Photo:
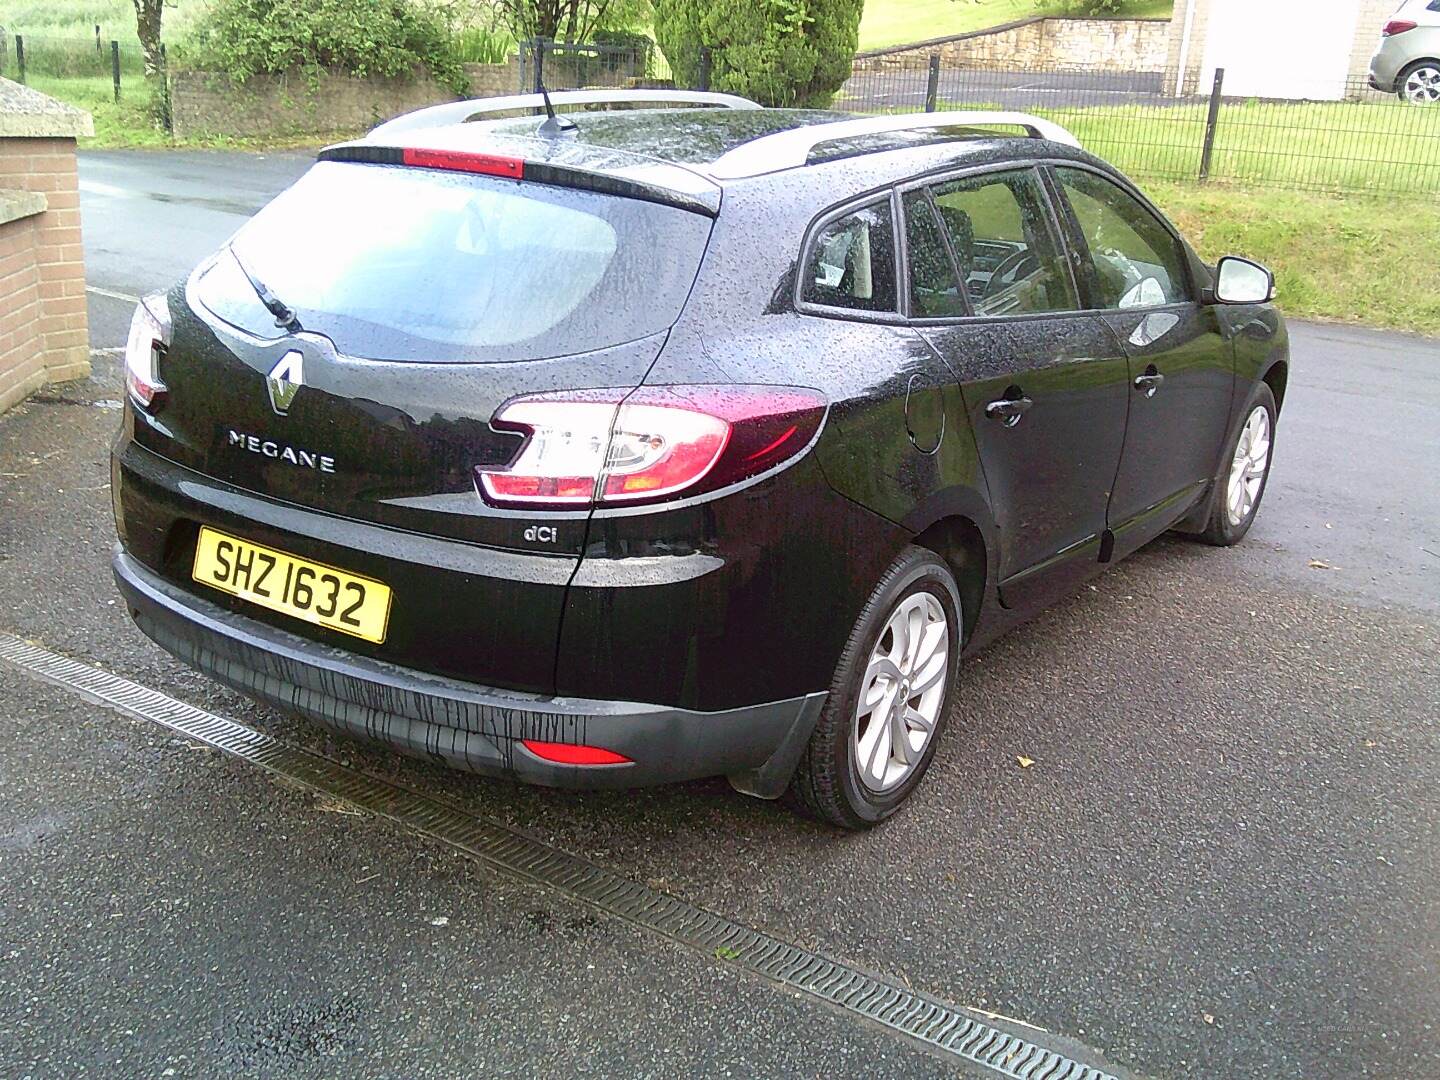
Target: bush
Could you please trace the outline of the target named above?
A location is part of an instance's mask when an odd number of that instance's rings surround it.
[[[703,4],[690,0],[654,0],[656,39],[670,64],[677,85],[697,85],[701,47],[711,47],[711,88],[744,95],[770,106],[826,107],[849,75],[858,43],[858,29],[864,0],[712,0]]]
[[[188,62],[202,69],[220,71],[240,81],[256,74],[325,68],[360,76],[407,77],[422,64],[436,80],[463,96],[469,87],[442,17],[407,0],[376,0],[360,5],[351,0],[218,0],[185,56]]]

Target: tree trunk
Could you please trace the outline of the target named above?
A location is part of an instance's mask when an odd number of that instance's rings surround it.
[[[160,71],[161,63],[160,51],[161,43],[162,0],[133,0],[137,21],[137,32],[142,51],[145,75],[152,78]]]

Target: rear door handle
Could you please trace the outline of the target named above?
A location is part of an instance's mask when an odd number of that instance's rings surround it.
[[[1024,397],[1011,399],[1007,398],[993,401],[985,407],[985,413],[987,417],[1001,421],[1006,427],[1013,427],[1018,423],[1024,414],[1033,404],[1032,398]]]
[[[1152,365],[1146,372],[1136,377],[1133,384],[1136,389],[1144,393],[1146,397],[1153,397],[1164,381],[1164,375],[1159,373]]]

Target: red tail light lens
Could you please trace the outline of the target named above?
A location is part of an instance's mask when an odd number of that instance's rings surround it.
[[[146,410],[157,408],[167,390],[158,374],[158,362],[169,341],[171,329],[167,303],[164,294],[154,294],[144,298],[136,307],[132,317],[125,353],[127,390],[135,403]]]
[[[523,745],[536,756],[553,763],[591,766],[600,765],[629,764],[632,760],[611,750],[584,745],[522,740]]]
[[[475,469],[485,501],[497,506],[571,508],[592,504],[627,504],[709,492],[766,472],[803,453],[823,424],[828,402],[820,393],[802,387],[706,386],[643,387],[637,390],[595,390],[536,395],[513,399],[502,406],[491,422],[496,429],[517,431],[527,436],[519,453],[508,467]]]
[[[1417,27],[1417,22],[1412,20],[1404,19],[1393,19],[1386,23],[1382,30],[1382,36],[1391,36],[1411,30]]]

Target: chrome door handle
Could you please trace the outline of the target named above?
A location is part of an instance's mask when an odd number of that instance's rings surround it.
[[[1164,381],[1164,375],[1155,370],[1153,366],[1148,370],[1135,378],[1133,384],[1136,389],[1144,393],[1146,397],[1153,397]]]
[[[1033,404],[1032,398],[1024,397],[1012,399],[999,399],[988,404],[985,408],[985,413],[987,417],[1001,421],[1005,427],[1013,427],[1018,423],[1024,414]]]

